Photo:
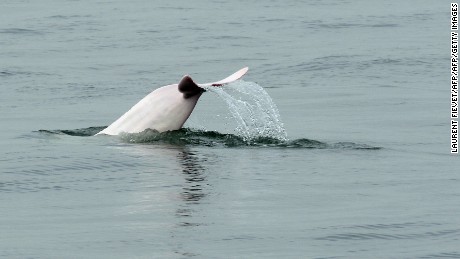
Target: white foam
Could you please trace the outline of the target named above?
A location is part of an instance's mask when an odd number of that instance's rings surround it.
[[[275,138],[283,141],[287,141],[287,135],[278,110],[274,102],[265,90],[256,83],[239,80],[222,87],[206,87],[206,90],[217,94],[220,98],[224,100],[228,108],[238,125],[236,129],[237,133],[243,137],[246,141],[260,137],[266,137]]]

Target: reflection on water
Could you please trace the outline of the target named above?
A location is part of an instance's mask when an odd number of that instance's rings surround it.
[[[204,198],[209,194],[207,189],[208,185],[206,177],[206,169],[203,165],[208,160],[204,157],[200,157],[194,152],[186,148],[184,148],[177,156],[179,162],[182,168],[182,174],[184,178],[184,182],[179,196],[183,202],[178,203],[178,207],[175,212],[175,216],[179,221],[172,233],[174,245],[174,253],[182,257],[194,257],[200,255],[187,248],[188,246],[183,241],[192,238],[196,227],[203,225],[202,221],[199,221],[200,215],[199,206]]]
[[[144,188],[139,187],[132,197],[128,200],[128,204],[124,209],[124,214],[139,216],[146,224],[133,223],[128,227],[136,234],[145,229],[151,229],[153,238],[150,242],[154,242],[156,237],[161,236],[169,246],[170,251],[180,258],[184,257],[199,256],[193,248],[189,247],[188,243],[198,228],[207,225],[202,212],[203,200],[210,195],[210,184],[207,179],[208,169],[204,165],[209,164],[208,157],[190,147],[167,144],[149,145],[126,144],[114,146],[118,152],[122,152],[124,156],[140,159],[148,164],[146,171],[137,175],[142,176],[135,182]],[[162,169],[158,170],[163,163],[169,165],[167,170]],[[159,227],[155,222],[165,223]]]
[[[207,195],[205,191],[206,180],[205,173],[205,169],[201,164],[207,160],[204,158],[200,158],[193,152],[185,149],[177,156],[182,167],[182,173],[184,177],[185,181],[180,194],[181,199],[185,202],[181,206],[176,212],[176,216],[180,218],[188,218],[192,216],[193,211],[193,205],[199,204],[202,199]],[[184,226],[190,226],[199,225],[199,224],[188,222],[182,222],[181,225]]]
[[[205,180],[204,167],[199,164],[207,160],[202,158],[202,162],[193,152],[188,151],[184,151],[178,156],[183,167],[182,171],[186,181],[186,186],[184,186],[182,196],[183,200],[187,202],[187,204],[197,203],[206,195],[203,191],[203,187]]]
[[[192,151],[189,147],[166,144],[159,144],[154,146],[150,145],[117,145],[113,148],[125,152],[127,156],[138,157],[144,157],[146,161],[153,160],[148,162],[157,164],[160,161],[164,161],[168,160],[172,161],[176,161],[178,166],[171,167],[171,169],[176,170],[178,169],[179,177],[185,180],[180,185],[178,196],[182,202],[181,204],[182,208],[177,209],[177,215],[181,217],[187,217],[191,216],[191,210],[189,209],[191,206],[200,204],[202,199],[208,195],[206,191],[206,186],[210,187],[206,180],[206,169],[203,164],[207,163],[207,158],[198,154],[197,152]],[[153,187],[162,187],[160,186],[152,186],[153,183],[148,183],[148,186]],[[163,172],[161,170],[152,173],[156,174]],[[166,183],[157,183],[161,185]],[[164,186],[171,186],[167,184]]]

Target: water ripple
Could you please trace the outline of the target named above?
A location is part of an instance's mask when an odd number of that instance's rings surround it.
[[[447,252],[435,254],[432,254],[419,257],[421,258],[460,258],[460,253],[455,251],[451,252]]]
[[[37,35],[42,34],[44,33],[36,30],[20,28],[8,28],[6,29],[0,29],[0,33],[7,34],[11,34],[28,35]]]
[[[218,146],[227,147],[245,147],[288,148],[311,149],[343,149],[366,150],[379,150],[383,148],[365,144],[349,142],[328,143],[306,138],[302,138],[290,140],[282,140],[270,137],[257,137],[249,140],[237,135],[220,133],[215,131],[209,131],[187,128],[160,133],[154,130],[148,129],[140,133],[126,134],[122,134],[116,137],[123,142],[128,143],[147,144],[156,145],[167,144],[175,146],[203,146],[214,147]],[[38,133],[50,137],[61,135],[84,137],[88,137],[93,136],[106,127],[91,127],[71,130],[39,130]]]
[[[392,240],[415,239],[431,238],[448,237],[460,236],[460,229],[447,229],[449,230],[430,231],[418,233],[408,234],[394,234],[376,233],[370,232],[372,233],[346,233],[330,235],[322,237],[316,238],[318,240],[336,241],[345,240],[376,240],[380,239],[385,240]]]

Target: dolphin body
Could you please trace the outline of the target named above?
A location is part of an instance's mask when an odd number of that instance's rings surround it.
[[[152,129],[161,132],[176,130],[181,128],[192,112],[201,95],[206,90],[202,87],[213,86],[221,86],[235,81],[242,77],[248,71],[248,67],[245,67],[226,78],[217,82],[201,84],[196,84],[189,75],[185,75],[178,84],[173,84],[161,87],[153,91],[142,99],[123,115],[105,129],[96,134],[117,135],[121,133],[138,133],[148,129]]]

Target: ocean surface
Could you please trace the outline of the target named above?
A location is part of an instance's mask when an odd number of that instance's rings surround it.
[[[460,157],[450,154],[450,2],[442,1],[179,1],[1,0],[0,6],[0,258],[460,258]],[[119,137],[91,136],[115,120],[149,92],[161,86],[178,82],[185,73],[198,82],[210,82],[222,79],[246,65],[250,70],[239,84],[249,92],[242,101],[233,93],[211,91],[205,92],[182,130],[160,134],[152,131]],[[261,97],[271,97],[271,102],[251,102]],[[235,116],[247,105],[248,111]]]

